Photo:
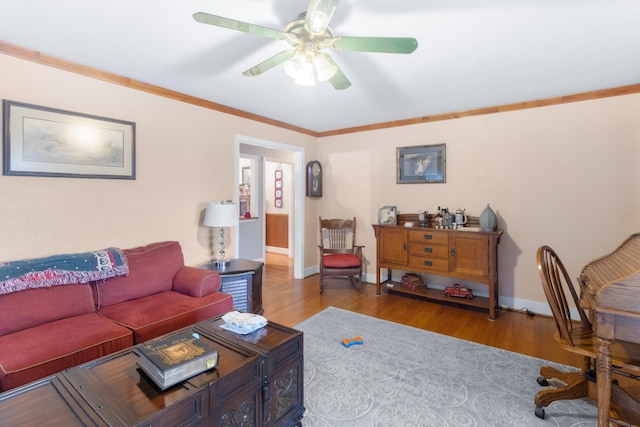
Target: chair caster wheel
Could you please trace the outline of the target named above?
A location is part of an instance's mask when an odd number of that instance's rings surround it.
[[[540,407],[536,407],[535,410],[535,416],[541,419],[544,419],[545,417],[545,412],[544,408]]]
[[[548,386],[549,384],[546,378],[542,376],[538,376],[536,380],[539,385],[542,386]]]

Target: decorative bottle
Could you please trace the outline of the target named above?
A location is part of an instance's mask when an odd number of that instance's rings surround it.
[[[479,218],[479,222],[482,230],[485,231],[493,231],[496,227],[497,223],[497,219],[495,214],[488,203],[486,207],[482,212]]]
[[[442,212],[440,206],[438,206],[437,215],[436,213],[435,220],[435,224],[436,228],[443,228],[443,217]]]

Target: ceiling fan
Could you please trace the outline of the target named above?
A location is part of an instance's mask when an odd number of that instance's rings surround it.
[[[293,21],[282,31],[202,12],[194,13],[193,18],[198,22],[275,39],[287,41],[291,45],[291,49],[285,50],[269,58],[244,72],[244,76],[257,76],[282,63],[286,72],[299,84],[312,85],[317,81],[329,81],[336,90],[347,89],[352,84],[330,55],[323,50],[330,47],[339,51],[370,52],[410,54],[419,46],[415,38],[371,37],[348,37],[334,36],[329,23],[340,0],[310,0],[307,11]]]

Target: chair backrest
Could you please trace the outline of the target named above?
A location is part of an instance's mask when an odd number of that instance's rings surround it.
[[[352,253],[356,240],[356,218],[350,219],[323,219],[319,216],[320,232],[320,244],[323,254],[332,253]]]
[[[582,330],[591,330],[591,324],[585,312],[581,307],[579,297],[571,280],[563,264],[554,250],[548,246],[541,246],[537,252],[537,263],[540,279],[548,302],[552,312],[561,338],[566,340],[570,345],[575,346],[572,337],[572,332],[575,326],[571,316],[571,308],[565,294],[565,288],[569,290],[574,304],[579,314]]]

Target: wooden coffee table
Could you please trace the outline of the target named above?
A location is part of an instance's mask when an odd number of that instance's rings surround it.
[[[185,329],[200,333],[200,338],[219,352],[219,366],[162,391],[137,367],[138,351],[133,347],[64,371],[54,376],[0,394],[0,412],[3,426],[139,426],[190,426],[194,425],[223,426],[299,426],[304,412],[303,399],[303,373],[302,332],[272,323],[248,335],[237,335],[218,328],[223,320],[216,318]]]
[[[92,410],[81,397],[64,379],[54,375],[5,392],[0,395],[0,416],[2,425],[11,426],[57,427],[62,426],[105,426],[106,424],[95,418]]]
[[[303,355],[303,333],[271,322],[265,327],[247,335],[239,335],[221,328],[224,322],[220,317],[195,324],[195,328],[201,335],[210,337],[219,342],[227,342],[236,344],[244,348],[261,355],[261,365],[264,405],[263,424],[271,426],[282,426],[299,425],[304,412],[303,397],[303,376],[304,372]]]

